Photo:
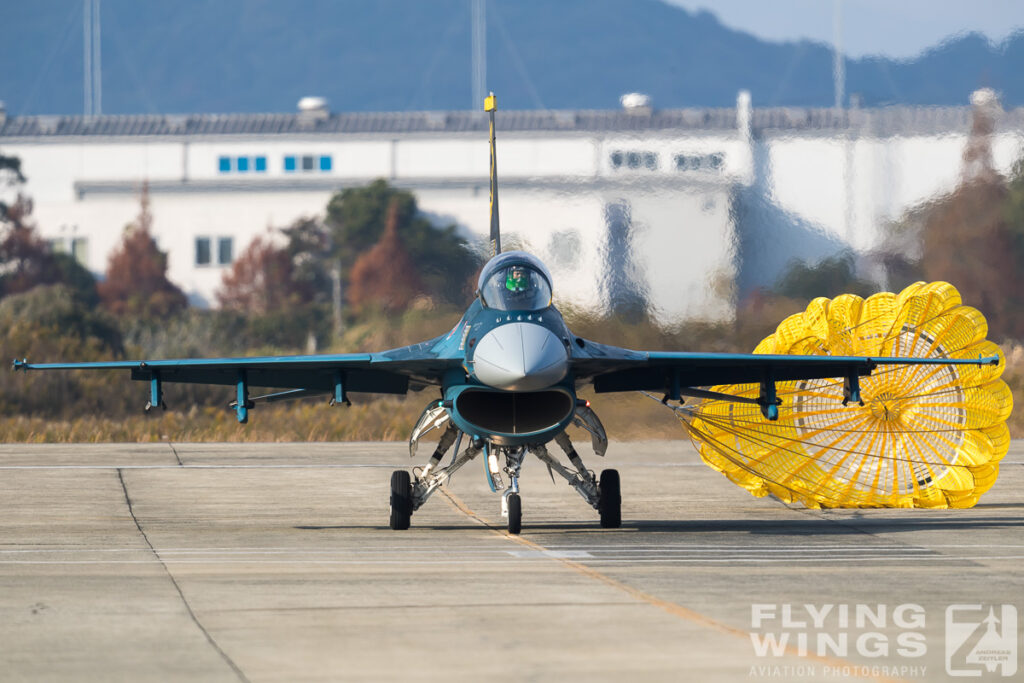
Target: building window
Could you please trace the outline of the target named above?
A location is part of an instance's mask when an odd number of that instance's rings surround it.
[[[621,151],[617,150],[610,153],[610,164],[613,169],[619,169],[624,166],[633,170],[645,169],[654,171],[658,169],[659,156],[656,152],[646,151]]]
[[[88,239],[84,237],[73,237],[71,240],[71,254],[80,265],[87,266],[88,262]]]
[[[234,157],[224,156],[218,157],[218,170],[222,173],[228,173],[233,171],[241,173],[245,173],[253,170],[257,172],[267,172],[267,160],[266,156],[238,156]],[[295,170],[295,160],[292,156],[291,168],[288,167],[288,157],[285,161],[285,170]]]
[[[209,265],[211,262],[211,240],[207,237],[197,237],[195,240],[195,265],[200,266]]]
[[[333,165],[333,158],[329,155],[289,155],[284,157],[284,170],[287,172],[295,172],[310,173],[318,170],[321,172],[328,172],[332,171]],[[258,165],[256,170],[261,170]],[[259,158],[257,158],[257,164],[259,164]]]
[[[674,156],[675,169],[678,171],[720,171],[724,163],[724,155],[720,153],[714,153],[703,155],[693,155],[679,154]]]
[[[232,263],[233,259],[233,237],[220,237],[218,240],[218,265],[228,265]]]
[[[69,254],[82,266],[88,267],[88,238],[84,237],[60,237],[46,240],[49,249],[52,253],[61,254]]]

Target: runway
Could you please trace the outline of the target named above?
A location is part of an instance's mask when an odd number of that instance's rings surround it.
[[[1024,614],[1024,442],[1014,442],[995,486],[973,510],[809,510],[751,496],[699,462],[689,442],[612,443],[605,461],[579,446],[588,467],[620,469],[623,489],[623,528],[600,529],[595,512],[560,478],[555,485],[536,459],[523,465],[523,535],[508,536],[478,462],[471,463],[414,515],[410,531],[396,532],[387,528],[389,471],[411,465],[405,444],[226,444],[0,445],[0,680],[415,681],[822,680],[949,680],[949,672],[972,668],[950,627],[950,606],[970,606],[952,619],[978,620],[1008,603]],[[819,648],[821,635],[847,646]]]

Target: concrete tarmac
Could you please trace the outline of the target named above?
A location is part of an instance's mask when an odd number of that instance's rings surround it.
[[[234,444],[0,445],[0,680],[191,681],[520,681],[951,680],[950,673],[981,670],[968,654],[980,637],[998,635],[1019,676],[1019,615],[1024,609],[1024,443],[1014,442],[995,486],[973,510],[811,510],[753,497],[700,463],[690,444],[679,442],[613,443],[603,461],[580,447],[589,468],[618,467],[622,476],[624,525],[619,530],[600,529],[595,512],[560,479],[554,486],[539,461],[527,460],[523,474],[523,534],[505,534],[497,496],[488,491],[479,462],[471,462],[415,515],[410,531],[392,532],[387,526],[390,471],[410,464],[405,444]],[[995,629],[981,625],[990,608],[1001,620]],[[1001,667],[982,680],[1005,680]]]

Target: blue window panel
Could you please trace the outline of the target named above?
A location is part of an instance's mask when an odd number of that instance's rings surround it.
[[[296,169],[296,156],[284,156],[284,170],[288,172],[294,172]]]
[[[198,266],[205,265],[209,265],[211,261],[211,240],[207,237],[197,237],[195,240],[195,264]]]
[[[236,161],[237,165],[237,171],[242,172],[248,172],[249,168],[249,157],[237,157]]]
[[[332,156],[320,156],[319,161],[319,167],[320,171],[328,172],[332,170]]]
[[[231,172],[231,157],[223,156],[219,157],[218,164],[218,168],[220,172]]]
[[[233,259],[233,237],[220,237],[218,240],[218,264],[223,265],[228,265],[232,263]]]
[[[267,168],[267,161],[265,156],[256,156],[254,162],[254,170],[257,172],[266,172]]]

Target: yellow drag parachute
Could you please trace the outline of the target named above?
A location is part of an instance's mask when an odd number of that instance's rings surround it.
[[[993,485],[1010,442],[1006,421],[1012,409],[1012,395],[1000,376],[1006,362],[999,348],[987,339],[987,322],[978,310],[962,304],[959,292],[947,282],[913,284],[898,294],[880,293],[866,299],[853,295],[814,299],[804,312],[791,316],[757,346],[754,353],[868,356],[960,358],[1000,355],[999,365],[919,366],[881,366],[869,377],[860,378],[863,404],[842,405],[844,382],[842,378],[779,382],[780,416],[774,423],[763,418],[759,406],[706,399],[692,410],[678,410],[704,462],[756,496],[771,494],[787,502],[799,501],[809,507],[970,507]],[[759,384],[713,386],[713,391],[752,398],[759,396]]]

